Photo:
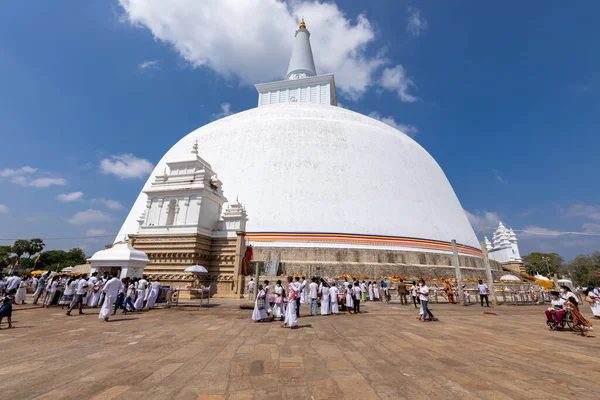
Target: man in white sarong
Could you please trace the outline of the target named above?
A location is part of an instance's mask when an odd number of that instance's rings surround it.
[[[144,302],[147,286],[148,288],[148,283],[146,275],[145,275],[138,281],[138,285],[136,295],[136,299],[134,305],[135,309],[140,310],[144,309],[143,308]]]
[[[113,311],[113,307],[118,293],[121,287],[122,283],[117,277],[117,273],[114,273],[111,279],[107,281],[103,288],[104,296],[104,301],[99,314],[99,319],[103,319],[107,322],[110,316]]]
[[[329,288],[330,301],[329,306],[330,304],[330,313],[332,314],[336,314],[339,312],[338,303],[338,298],[339,290],[334,282],[331,288]]]
[[[303,277],[303,280],[301,288],[301,292],[300,303],[303,304],[308,304],[308,283],[306,277]]]
[[[101,294],[100,282],[97,276],[99,274],[96,272],[94,272],[88,281],[88,287],[89,289],[87,307],[97,307],[98,305]]]
[[[286,309],[284,325],[281,327],[288,327],[292,329],[298,329],[298,319],[296,313],[296,300],[299,294],[299,290],[293,282],[291,275],[288,279],[288,305]]]
[[[321,293],[321,315],[327,315],[330,313],[329,308],[329,299],[330,297],[329,292],[329,288],[326,284],[321,283],[322,286],[320,291]]]
[[[158,278],[156,278],[154,282],[152,282],[148,291],[149,293],[148,299],[146,305],[147,309],[153,309],[157,299],[160,292],[160,288],[161,286],[160,282]]]

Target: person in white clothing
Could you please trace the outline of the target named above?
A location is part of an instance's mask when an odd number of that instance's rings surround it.
[[[288,293],[287,291],[288,305],[286,309],[284,324],[283,323],[282,327],[287,327],[293,329],[298,329],[298,320],[296,307],[297,303],[296,300],[299,295],[299,289],[295,284],[300,282],[293,282],[291,275],[288,278]]]
[[[374,295],[373,286],[372,282],[369,281],[368,283],[368,287],[369,301],[373,301],[374,299]]]
[[[112,312],[113,306],[116,299],[118,293],[121,287],[122,283],[117,277],[117,273],[114,273],[111,279],[107,281],[103,288],[104,296],[104,301],[99,314],[99,319],[103,319],[107,323]]]
[[[97,307],[99,303],[100,297],[102,292],[101,281],[97,278],[98,273],[94,272],[90,278],[88,282],[88,289],[89,287],[87,306],[90,307]]]
[[[283,321],[285,313],[284,306],[284,292],[283,288],[281,284],[281,280],[277,280],[274,291],[275,295],[275,304],[273,310],[273,318],[278,318]]]
[[[380,294],[378,286],[376,281],[374,282],[373,283],[373,287],[372,285],[373,291],[373,296],[375,300],[376,301],[380,301]]]
[[[256,322],[266,322],[268,318],[268,315],[265,309],[265,292],[262,285],[258,285],[258,293],[255,301],[255,305],[254,310],[252,315],[252,319]]]
[[[87,292],[87,274],[84,274],[78,281],[74,299],[73,300],[66,314],[70,316],[72,311],[75,307],[79,307],[79,314],[84,314],[82,310],[83,308],[84,297]]]
[[[345,310],[349,312],[347,313],[352,313],[352,310],[354,306],[353,297],[353,289],[351,285],[349,283],[349,285],[345,290]]]
[[[425,282],[422,278],[419,282],[420,286],[419,290],[421,306],[423,312],[422,315],[422,321],[427,321],[429,317],[429,321],[435,321],[437,320],[432,313],[428,308],[429,296],[429,289],[426,285]]]
[[[308,283],[306,277],[304,277],[302,284],[301,290],[301,294],[300,301],[302,304],[307,304],[309,303],[308,298]]]
[[[13,275],[7,279],[5,291],[7,292],[5,293],[9,293],[13,291],[17,291],[19,287],[21,282],[21,278],[17,275]]]
[[[338,298],[339,290],[334,282],[331,288],[329,288],[330,301],[329,306],[330,304],[330,313],[332,314],[336,314],[339,312],[338,303]]]
[[[149,292],[148,299],[146,303],[146,305],[147,309],[151,309],[154,308],[157,299],[160,292],[161,284],[158,278],[156,278],[154,282],[152,282],[148,291]]]
[[[594,316],[594,318],[600,318],[600,290],[599,290],[592,285],[589,285],[585,291],[583,292],[590,298],[587,300],[592,300],[592,302],[589,302],[590,307],[592,312]]]
[[[27,296],[26,292],[27,288],[27,283],[25,280],[21,280],[15,296],[15,304],[25,304],[25,301]]]
[[[329,301],[330,297],[329,292],[329,287],[321,282],[320,294],[321,292],[321,315],[328,315],[330,311],[329,310]]]
[[[248,299],[252,300],[254,297],[256,283],[252,280],[254,279],[252,277],[248,283]]]
[[[144,301],[147,287],[148,287],[148,283],[146,275],[144,275],[138,282],[137,290],[136,295],[136,299],[134,305],[134,307],[138,310],[142,310],[144,305]]]
[[[313,314],[313,306],[314,308],[314,314],[316,315],[318,311],[318,284],[316,283],[317,279],[313,277],[311,280],[312,281],[309,286],[310,305],[309,306],[309,315],[312,316]]]
[[[483,307],[483,303],[485,298],[486,306],[490,307],[489,303],[488,294],[488,287],[481,279],[478,281],[478,285],[479,293],[480,297],[481,307]]]

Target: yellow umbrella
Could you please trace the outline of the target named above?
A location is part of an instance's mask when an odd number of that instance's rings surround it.
[[[30,273],[32,275],[40,275],[47,272],[46,270],[37,270]]]

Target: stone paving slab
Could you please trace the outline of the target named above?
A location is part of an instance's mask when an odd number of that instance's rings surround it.
[[[299,330],[282,329],[279,322],[255,323],[250,320],[251,311],[239,309],[240,301],[219,299],[209,308],[180,307],[113,317],[108,324],[97,319],[97,310],[86,310],[87,315],[67,317],[59,308],[16,309],[13,318],[16,329],[0,329],[0,391],[2,398],[21,399],[280,399],[417,399],[444,398],[477,399],[598,398],[592,395],[600,376],[600,343],[597,337],[585,338],[570,332],[549,332],[544,323],[543,306],[481,308],[442,304],[431,306],[440,322],[424,323],[417,321],[414,307],[394,304],[368,303],[363,306],[366,314],[310,317],[302,316]]]

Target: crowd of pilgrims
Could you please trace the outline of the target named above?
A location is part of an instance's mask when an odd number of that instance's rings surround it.
[[[329,283],[323,279],[312,277],[310,284],[305,277],[301,282],[299,277],[294,278],[289,276],[284,287],[281,280],[277,281],[273,290],[268,279],[256,287],[256,293],[255,304],[252,319],[257,322],[265,322],[278,319],[284,322],[282,326],[294,329],[298,328],[298,320],[301,304],[307,304],[309,308],[309,316],[318,315],[320,306],[320,315],[329,315],[344,312],[359,314],[361,301],[390,301],[390,291],[385,281],[361,282],[357,280],[349,283],[347,278],[341,285],[336,282]],[[412,296],[415,307],[420,309],[418,320],[425,321],[438,321],[428,308],[429,298],[429,289],[423,279],[409,289],[400,279],[397,290],[401,299],[401,303],[406,305],[409,292]],[[250,299],[254,297],[256,283],[251,279],[247,286]]]
[[[3,318],[7,318],[9,326],[12,329],[12,304],[27,304],[28,290],[31,294],[31,304],[40,304],[44,307],[59,306],[63,309],[68,308],[67,315],[71,315],[72,310],[77,309],[80,314],[84,314],[83,309],[101,307],[99,318],[108,321],[110,315],[116,314],[119,310],[123,313],[139,311],[154,308],[160,292],[161,283],[158,279],[150,282],[146,276],[139,278],[127,278],[119,279],[116,274],[104,273],[100,278],[97,272],[92,273],[89,278],[87,274],[79,275],[69,275],[48,271],[39,277],[14,275],[7,277],[0,276],[0,295],[3,299],[0,311],[0,324]]]

